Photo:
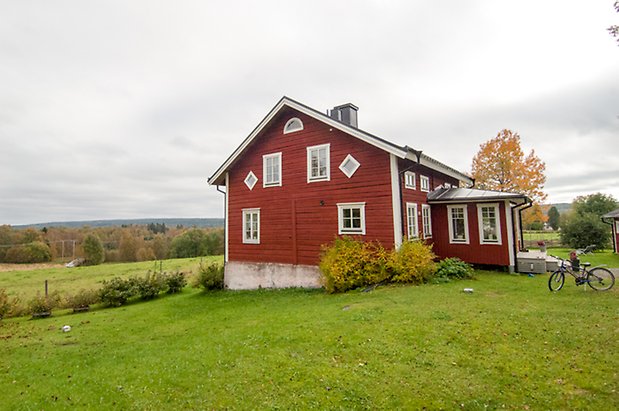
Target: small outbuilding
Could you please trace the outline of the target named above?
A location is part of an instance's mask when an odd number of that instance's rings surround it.
[[[601,217],[603,221],[611,226],[612,233],[613,249],[615,253],[619,253],[619,209],[610,212],[606,214]]]

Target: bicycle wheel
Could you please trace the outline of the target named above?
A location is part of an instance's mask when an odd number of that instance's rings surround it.
[[[564,273],[561,271],[557,271],[553,272],[549,279],[548,284],[550,291],[559,291],[563,287],[565,279]]]
[[[603,291],[608,290],[613,287],[615,280],[614,276],[610,270],[601,267],[592,269],[588,272],[587,279],[589,285],[595,290],[599,291]]]

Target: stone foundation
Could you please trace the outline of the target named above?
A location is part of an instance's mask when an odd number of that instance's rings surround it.
[[[232,290],[267,288],[288,288],[292,287],[313,288],[318,288],[322,286],[321,281],[321,275],[317,266],[265,263],[233,262],[226,262],[224,278],[225,287]]]

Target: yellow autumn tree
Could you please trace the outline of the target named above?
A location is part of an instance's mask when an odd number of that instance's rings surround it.
[[[522,222],[524,229],[529,230],[539,230],[543,229],[544,224],[549,218],[543,213],[543,207],[538,204],[534,204],[533,206],[524,210],[522,214]]]
[[[472,176],[475,180],[476,187],[480,189],[520,193],[526,195],[536,203],[542,202],[546,197],[543,188],[546,179],[545,174],[545,163],[537,156],[533,150],[525,157],[520,144],[520,137],[518,133],[505,129],[498,133],[496,137],[481,145],[479,151],[473,159],[472,168]]]

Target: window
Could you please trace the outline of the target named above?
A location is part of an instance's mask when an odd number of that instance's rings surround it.
[[[252,171],[250,171],[246,177],[244,181],[244,182],[249,189],[252,190],[256,183],[257,183],[258,179]]]
[[[243,243],[252,244],[260,244],[260,208],[255,208],[253,209],[242,209],[243,219]]]
[[[419,238],[418,225],[417,204],[413,203],[406,203],[407,211],[407,218],[408,238],[410,239]]]
[[[360,166],[360,164],[353,156],[349,154],[340,165],[339,168],[348,178],[352,177],[352,176]]]
[[[298,118],[295,117],[288,120],[284,127],[283,133],[286,134],[298,131],[303,130],[304,127],[302,121]]]
[[[337,204],[338,210],[338,234],[360,234],[365,235],[365,203],[344,203],[342,204]]]
[[[420,178],[420,186],[421,191],[427,192],[431,191],[429,190],[430,186],[430,182],[429,177],[421,175]]]
[[[317,146],[307,147],[307,164],[308,182],[327,181],[330,179],[330,145],[327,144]]]
[[[499,219],[499,209],[498,204],[478,204],[477,207],[480,238],[480,244],[501,244],[501,235]]]
[[[416,189],[416,175],[414,172],[406,171],[404,175],[405,181],[405,188],[412,189]]]
[[[263,156],[263,187],[278,186],[282,186],[281,166],[282,152],[278,153],[270,154]]]
[[[467,244],[469,243],[468,236],[468,229],[467,206],[464,205],[447,206],[448,211],[449,227],[450,243],[460,243]]]
[[[422,204],[422,216],[423,234],[424,238],[431,238],[432,236],[431,215],[431,211],[430,206],[426,204]]]

